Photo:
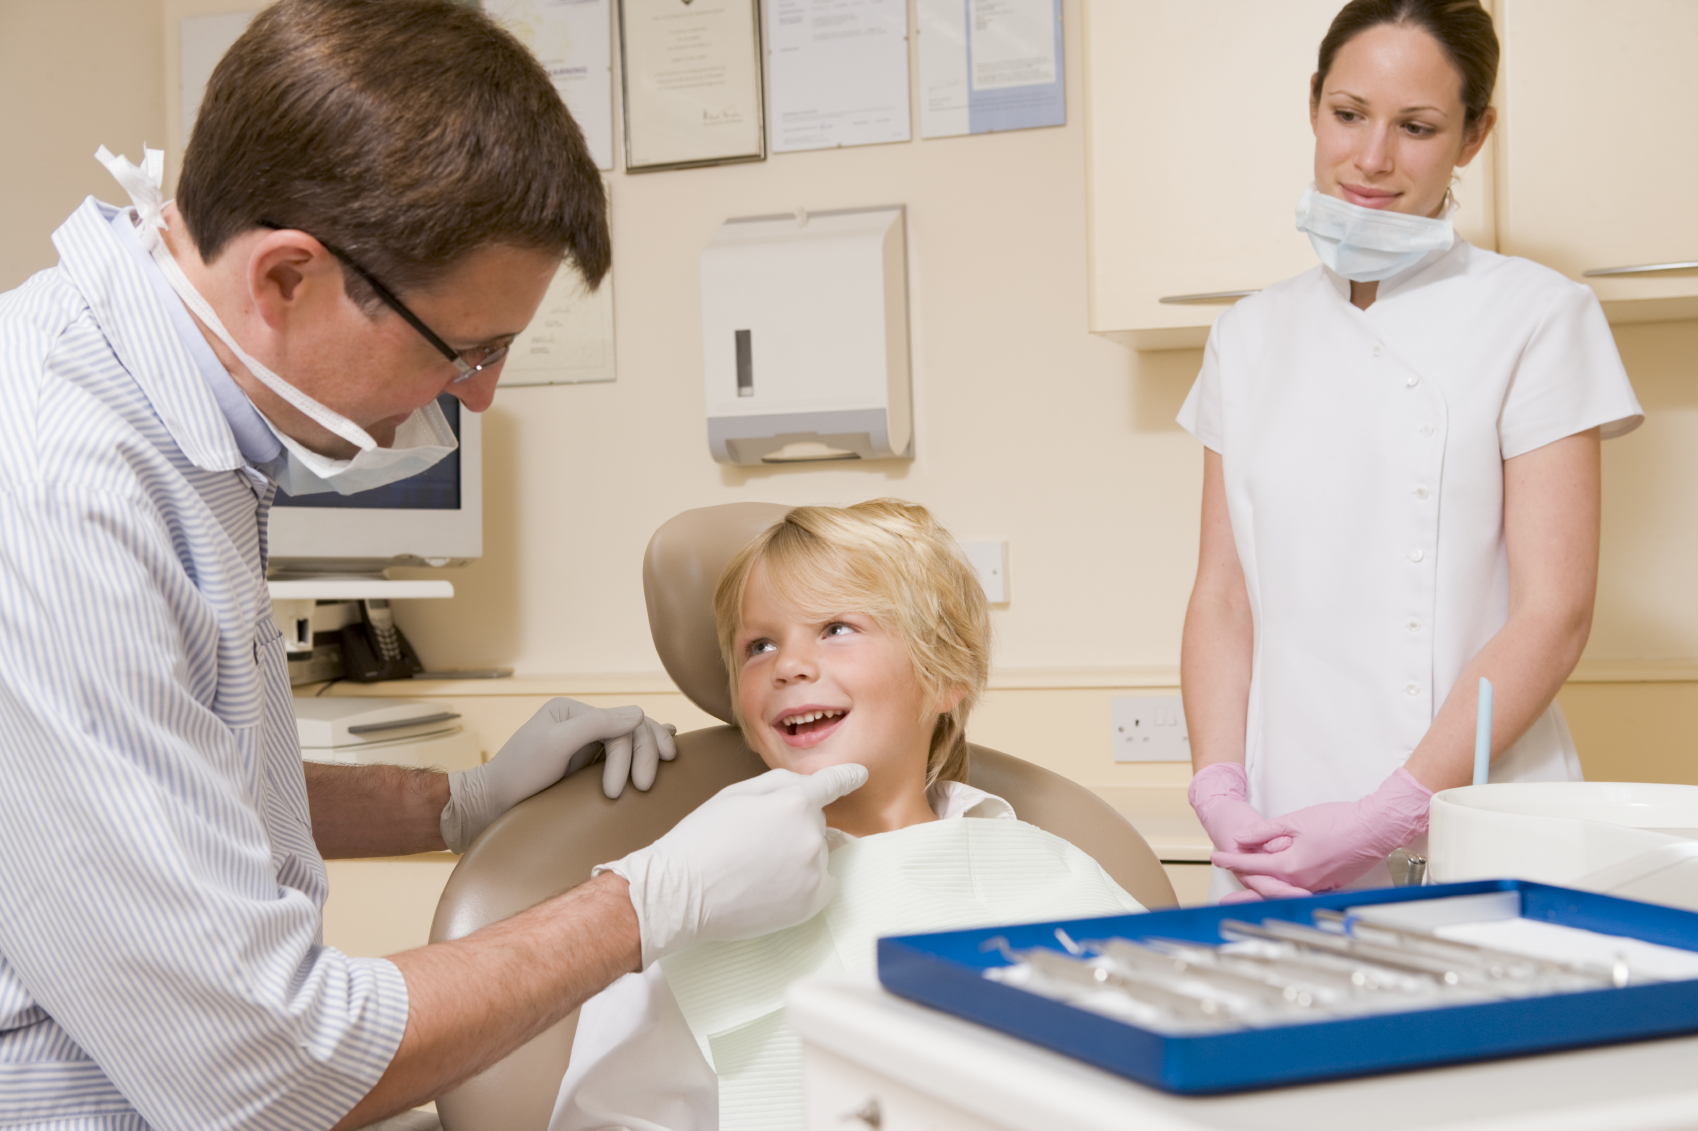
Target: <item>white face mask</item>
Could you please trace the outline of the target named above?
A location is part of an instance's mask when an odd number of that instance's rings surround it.
[[[1311,184],[1297,203],[1296,227],[1309,235],[1312,246],[1323,263],[1344,278],[1358,282],[1378,282],[1407,269],[1430,252],[1447,250],[1454,244],[1454,229],[1450,217],[1430,218],[1361,207],[1320,192]]]
[[[127,191],[141,218],[139,234],[145,247],[181,299],[256,378],[306,416],[359,449],[353,459],[337,460],[315,452],[284,433],[261,412],[261,418],[284,446],[285,461],[272,477],[291,496],[332,490],[350,495],[408,478],[430,468],[458,448],[458,442],[435,400],[413,412],[397,430],[392,447],[383,448],[360,426],[302,392],[248,354],[236,341],[174,260],[159,233],[164,229],[162,189],[163,151],[144,149],[144,167],[139,167],[101,146],[96,155]]]

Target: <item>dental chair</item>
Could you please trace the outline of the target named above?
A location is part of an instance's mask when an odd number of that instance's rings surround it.
[[[482,834],[462,858],[447,884],[432,924],[431,942],[457,938],[523,910],[588,879],[593,865],[618,858],[653,841],[721,788],[767,769],[734,726],[725,725],[677,735],[677,759],[661,764],[654,786],[644,793],[628,787],[617,801],[602,795],[600,773],[577,773],[511,809]],[[685,694],[701,708],[729,724],[733,716],[729,683],[718,646],[711,601],[721,573],[735,553],[791,508],[779,504],[737,503],[683,512],[659,528],[646,551],[643,575],[651,632],[665,669]],[[1174,891],[1154,853],[1132,825],[1087,789],[1051,771],[985,747],[971,746],[970,784],[1008,799],[1021,818],[1071,842],[1095,858],[1121,886],[1151,910],[1176,906]],[[545,1131],[568,1062],[577,1019],[576,1012],[436,1103],[445,1131]]]

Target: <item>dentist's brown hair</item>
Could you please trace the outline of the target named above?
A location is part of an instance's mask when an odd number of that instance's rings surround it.
[[[212,263],[232,239],[260,225],[305,231],[345,252],[399,294],[429,286],[481,248],[503,245],[569,257],[592,288],[606,275],[611,259],[605,191],[584,139],[541,64],[515,38],[477,9],[451,0],[281,0],[260,11],[213,71],[185,153],[176,201],[200,256]],[[378,298],[356,273],[343,269],[348,294],[372,313]]]

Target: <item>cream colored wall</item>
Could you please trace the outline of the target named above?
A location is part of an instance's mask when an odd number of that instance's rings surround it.
[[[612,178],[619,375],[617,385],[503,390],[489,416],[487,556],[452,576],[462,595],[451,602],[414,602],[399,614],[414,642],[432,665],[509,664],[523,673],[653,672],[658,665],[647,636],[637,564],[651,530],[681,508],[746,499],[842,503],[886,492],[927,503],[963,538],[1008,538],[1012,602],[994,612],[999,668],[1174,666],[1195,552],[1200,451],[1171,421],[1200,362],[1200,350],[1137,354],[1085,331],[1084,154],[1077,81],[1072,81],[1066,128],[772,157],[762,164]],[[722,467],[707,456],[700,376],[698,252],[726,216],[893,202],[908,204],[918,459],[902,463],[766,470]],[[1637,434],[1606,446],[1606,533],[1592,657],[1698,657],[1698,587],[1687,582],[1698,539],[1698,339],[1698,322],[1620,326],[1620,346],[1651,419]],[[1068,74],[1078,79],[1077,11],[1068,4]],[[1208,154],[1160,156],[1185,168]]]
[[[1678,322],[1615,326],[1615,337],[1647,419],[1637,432],[1604,445],[1604,511],[1599,590],[1588,657],[1596,660],[1698,658],[1698,319]]]
[[[459,598],[405,605],[400,620],[432,666],[510,665],[557,688],[607,686],[587,677],[614,672],[631,688],[663,686],[646,627],[637,563],[651,530],[681,508],[742,499],[839,503],[886,493],[926,502],[962,537],[1009,540],[1012,602],[994,612],[1000,672],[1092,671],[1088,708],[1008,685],[991,694],[974,734],[1104,788],[1167,783],[1167,768],[1117,767],[1108,760],[1107,700],[1113,693],[1174,683],[1181,619],[1194,563],[1200,459],[1196,444],[1171,422],[1200,360],[1199,350],[1138,354],[1085,331],[1084,163],[1077,3],[1066,3],[1069,124],[1061,128],[774,157],[761,164],[635,176],[612,173],[619,380],[613,385],[504,390],[487,419],[487,556],[453,577]],[[719,223],[729,216],[886,203],[908,204],[917,454],[913,462],[776,469],[727,469],[708,459],[702,406],[696,257]],[[84,194],[119,195],[88,154],[99,142],[132,153],[163,136],[175,154],[177,20],[183,15],[244,9],[242,0],[60,0],[54,4],[0,4],[0,118],[17,157],[5,164],[0,285],[54,261],[46,235]],[[1698,658],[1698,587],[1689,582],[1698,536],[1698,322],[1621,326],[1617,339],[1651,419],[1639,433],[1606,446],[1606,541],[1591,659]],[[1684,699],[1631,679],[1567,692],[1587,756],[1638,776],[1670,776],[1686,765]],[[1230,154],[1152,154],[1152,166],[1230,176]],[[1651,689],[1632,708],[1670,721],[1650,730],[1611,725],[1638,685]],[[1045,718],[1055,708],[1071,712],[1063,728]]]
[[[573,692],[599,702],[633,701],[688,728],[710,722],[668,685],[648,640],[637,563],[650,532],[684,507],[744,499],[837,503],[890,493],[932,505],[961,537],[1010,541],[1012,603],[995,611],[999,676],[972,729],[975,740],[1032,758],[1091,786],[1137,819],[1152,842],[1185,843],[1184,766],[1117,766],[1108,759],[1109,701],[1115,694],[1172,692],[1180,625],[1195,559],[1199,449],[1171,423],[1200,360],[1200,350],[1139,354],[1086,333],[1084,191],[1077,3],[1066,0],[1069,124],[1063,128],[776,157],[762,164],[639,176],[613,174],[619,381],[611,386],[504,390],[487,420],[487,556],[454,577],[460,597],[405,606],[401,622],[432,665],[507,664],[529,677],[500,686],[340,687],[335,694],[425,693],[450,699],[492,752],[550,694]],[[908,204],[918,460],[912,463],[771,470],[724,469],[707,458],[700,377],[697,253],[727,216],[892,202]],[[1691,737],[1698,729],[1698,448],[1698,322],[1619,327],[1616,337],[1650,419],[1639,433],[1605,447],[1605,535],[1597,617],[1587,665],[1562,696],[1591,778],[1698,782]],[[241,0],[0,0],[0,125],[12,158],[0,166],[0,289],[56,261],[47,235],[86,194],[121,195],[89,155],[98,143],[137,156],[143,140],[181,152],[175,84],[179,18],[250,7]],[[351,953],[385,954],[421,943],[453,858],[435,854],[403,861],[335,862],[326,938]],[[1167,169],[1231,176],[1229,153],[1152,154]]]
[[[1197,445],[1171,422],[1200,362],[1200,350],[1137,354],[1085,331],[1084,155],[1077,6],[1066,4],[1070,123],[1064,128],[775,157],[756,165],[612,178],[619,380],[614,386],[504,390],[489,417],[487,556],[453,577],[462,595],[451,602],[416,602],[401,611],[403,625],[433,665],[509,664],[528,675],[606,673],[653,673],[637,564],[651,530],[681,508],[745,499],[840,503],[887,493],[927,503],[963,538],[1008,538],[1012,602],[994,612],[999,671],[1096,670],[1089,707],[1016,690],[994,691],[974,725],[974,739],[1012,749],[1104,790],[1167,782],[1168,767],[1115,766],[1108,757],[1108,703],[1127,668],[1156,667],[1176,684],[1179,632],[1195,558],[1200,461]],[[726,216],[895,202],[908,204],[918,458],[913,463],[776,470],[725,468],[708,459],[702,409],[697,255]],[[1605,539],[1592,658],[1607,659],[1698,657],[1698,587],[1688,581],[1698,546],[1698,322],[1620,326],[1617,339],[1650,418],[1638,433],[1605,446]],[[1610,681],[1566,694],[1591,774],[1674,781],[1690,760],[1686,736],[1698,720],[1664,682],[1641,689],[1667,724],[1629,744],[1611,720],[1627,706],[1634,684]],[[1151,155],[1176,168],[1212,168],[1220,154]]]
[[[1199,361],[1197,352],[1140,356],[1085,331],[1084,150],[1078,82],[1070,81],[1068,127],[772,157],[762,164],[612,177],[619,380],[615,385],[503,390],[486,420],[487,546],[484,560],[452,576],[462,595],[449,603],[414,602],[398,615],[428,664],[510,664],[524,674],[658,671],[647,631],[637,564],[654,527],[683,508],[745,499],[842,503],[889,493],[931,505],[961,538],[1009,540],[1012,602],[994,613],[998,664],[1019,668],[1172,664],[1193,563],[1201,453],[1171,422]],[[701,380],[698,256],[720,223],[732,216],[888,203],[907,204],[917,460],[774,470],[721,467],[708,455]],[[1075,81],[1079,70],[1078,11],[1067,5],[1067,67]]]
[[[49,236],[88,194],[110,201],[117,189],[109,174],[92,157],[100,143],[138,158],[144,140],[158,146],[164,139],[164,25],[159,0],[0,0],[0,139],[4,139],[6,157],[0,163],[0,292],[58,261]]]

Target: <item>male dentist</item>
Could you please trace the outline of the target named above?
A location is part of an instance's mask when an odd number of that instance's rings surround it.
[[[672,738],[635,709],[599,710],[557,699],[479,771],[450,776],[380,767],[306,767],[299,760],[282,641],[272,621],[265,583],[266,517],[275,489],[357,491],[414,474],[454,448],[434,398],[446,390],[475,412],[490,405],[504,350],[532,316],[563,257],[598,284],[610,259],[602,182],[545,71],[478,11],[448,0],[281,0],[258,16],[214,73],[185,158],[177,204],[159,200],[157,157],[139,167],[103,153],[134,207],[85,202],[54,236],[62,260],[0,302],[0,690],[0,1123],[11,1129],[356,1128],[436,1096],[491,1064],[617,978],[692,940],[748,937],[805,919],[830,897],[820,808],[865,780],[859,766],[806,778],[778,771],[725,790],[660,840],[563,895],[465,938],[381,959],[353,959],[321,945],[326,858],[463,848],[502,811],[578,766],[597,742],[609,749],[608,791],[650,784]]]

